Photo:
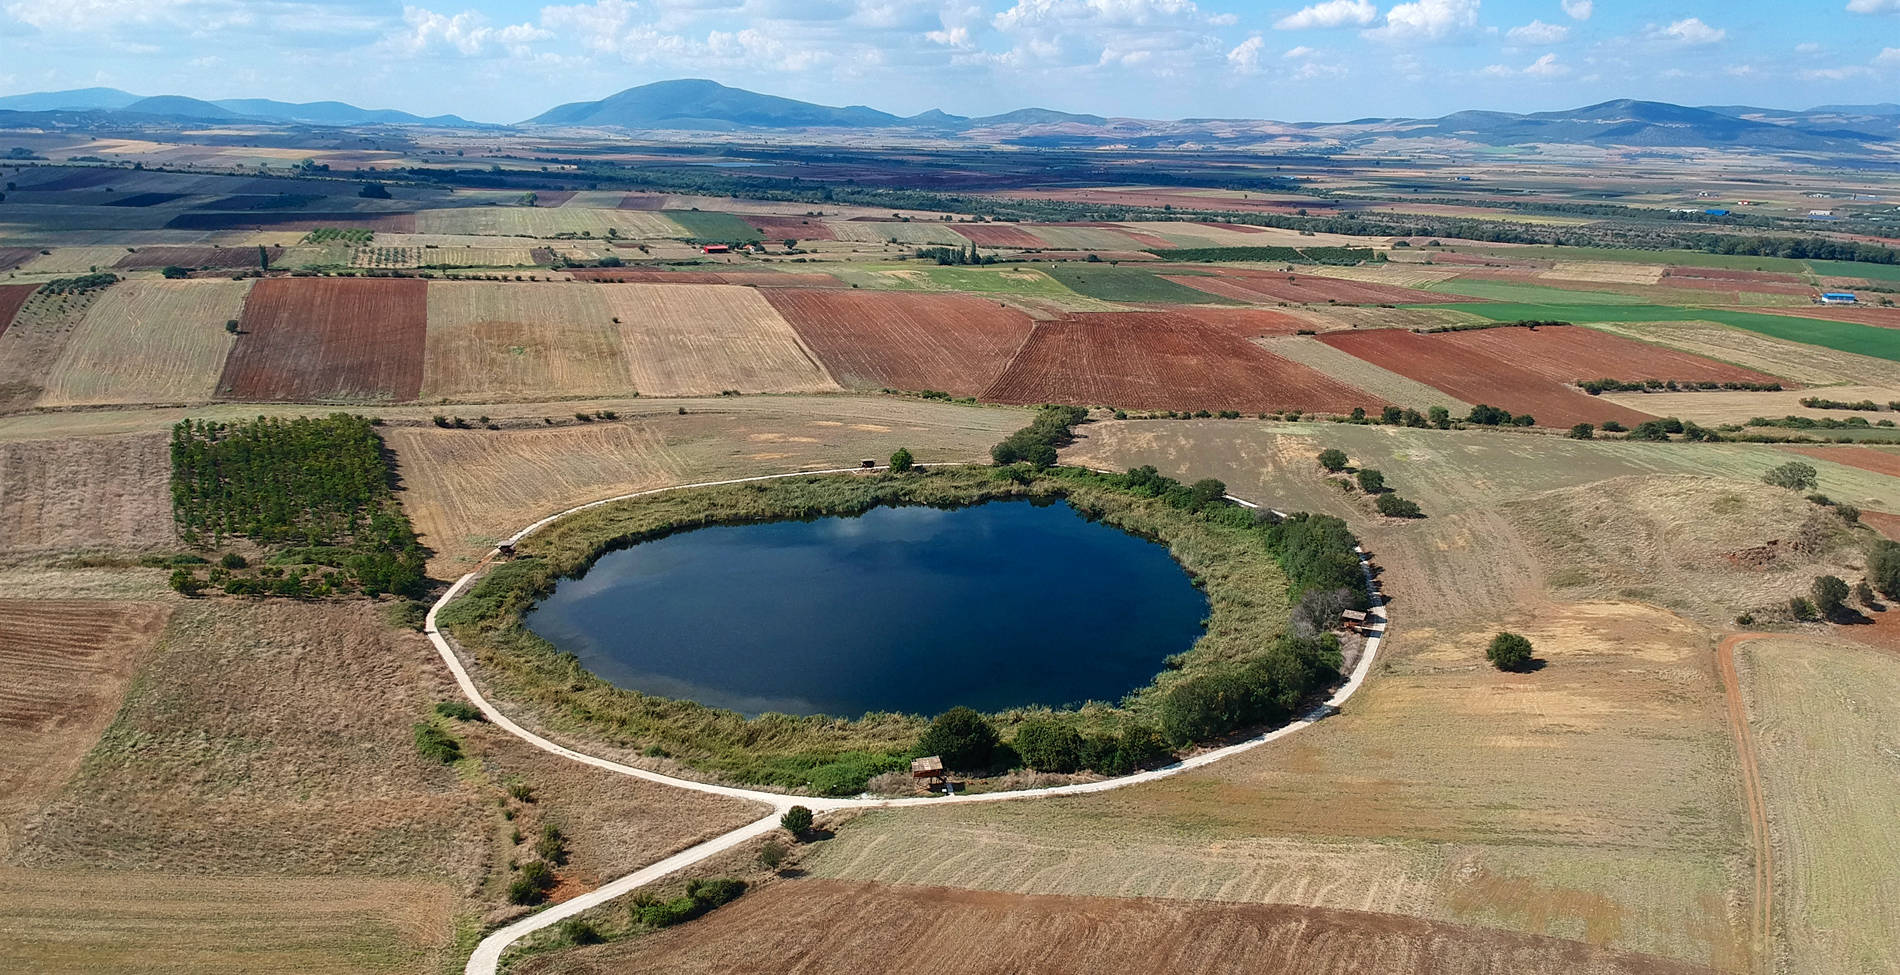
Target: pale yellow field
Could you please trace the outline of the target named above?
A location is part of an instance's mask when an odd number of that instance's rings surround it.
[[[842,242],[883,244],[894,238],[898,244],[910,246],[919,245],[968,246],[969,241],[941,222],[914,221],[908,222],[886,221],[856,221],[834,220],[828,222],[837,240]]]
[[[1900,971],[1900,843],[1895,817],[1900,807],[1900,660],[1889,653],[1797,637],[1751,641],[1736,649],[1737,664],[1762,773],[1762,784],[1775,851],[1775,972],[1862,975]]]
[[[388,246],[375,244],[356,249],[350,261],[352,267],[369,268],[458,267],[522,267],[536,264],[530,247]]]
[[[624,356],[620,332],[605,296],[608,287],[577,284],[522,284],[491,282],[431,282],[428,297],[428,325],[422,400],[512,399],[625,394],[634,388]]]
[[[51,253],[37,256],[16,270],[25,273],[83,274],[95,269],[108,270],[131,252],[127,248],[120,246],[67,246],[51,248]]]
[[[634,388],[644,395],[701,395],[736,389],[742,392],[810,392],[840,389],[779,313],[753,288],[718,285],[633,284],[597,285],[618,325]]]
[[[1460,274],[1459,270],[1438,268],[1413,264],[1387,262],[1378,264],[1345,266],[1319,265],[1300,268],[1301,272],[1324,277],[1414,288],[1456,277]]]
[[[417,213],[417,229],[424,234],[468,234],[542,237],[566,233],[587,232],[603,238],[611,228],[623,237],[638,238],[689,237],[682,227],[656,212],[507,206],[424,210]]]
[[[1811,385],[1851,384],[1881,387],[1900,387],[1900,363],[1781,340],[1717,324],[1705,322],[1648,322],[1640,323],[1600,323],[1589,327],[1683,350]],[[1821,392],[1829,398],[1842,398]]]
[[[1615,262],[1557,261],[1551,270],[1541,273],[1540,278],[1568,281],[1638,284],[1658,284],[1665,269],[1660,263],[1655,265]]]
[[[0,442],[0,557],[72,551],[125,550],[139,551],[176,544],[169,491],[170,465],[167,434],[150,433],[115,436]]]
[[[1317,247],[1323,246],[1382,247],[1388,242],[1386,238],[1369,238],[1320,233],[1309,236],[1296,231],[1262,227],[1255,231],[1241,231],[1197,223],[1162,221],[1124,221],[1119,226],[1177,241],[1176,247],[1253,247],[1262,246]]]
[[[1869,400],[1881,405],[1900,400],[1900,387],[1854,385],[1772,392],[1708,391],[1689,393],[1603,393],[1604,400],[1657,416],[1671,416],[1704,424],[1743,423],[1754,417],[1776,418],[1792,415],[1845,420],[1851,417],[1860,417],[1871,423],[1881,420],[1900,421],[1900,415],[1887,411],[1865,411],[1812,409],[1800,405],[1800,399],[1815,396],[1849,402]]]
[[[251,282],[216,279],[188,280],[143,279],[123,282],[105,291],[87,310],[48,376],[40,405],[57,406],[117,403],[205,402],[213,397],[227,354],[238,337],[226,331],[226,322],[239,318]]]
[[[1469,413],[1470,405],[1454,399],[1434,388],[1385,369],[1321,342],[1313,336],[1285,336],[1253,339],[1254,343],[1273,353],[1306,365],[1394,404],[1400,404],[1425,412],[1432,406],[1444,406],[1456,415]]]

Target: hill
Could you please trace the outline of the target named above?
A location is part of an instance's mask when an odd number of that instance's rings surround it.
[[[600,100],[563,104],[521,124],[531,125],[579,125],[633,128],[720,129],[738,126],[769,128],[877,127],[899,124],[900,117],[861,106],[836,108],[732,88],[701,78],[652,83],[628,89]]]

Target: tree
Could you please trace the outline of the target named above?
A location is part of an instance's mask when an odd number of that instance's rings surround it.
[[[907,448],[900,447],[890,456],[889,469],[891,473],[902,473],[910,471],[914,465],[914,457]]]
[[[1854,597],[1857,602],[1866,607],[1872,608],[1876,601],[1876,595],[1873,589],[1865,579],[1855,584],[1854,591]]]
[[[1844,580],[1832,575],[1823,575],[1815,578],[1811,588],[1811,601],[1822,618],[1833,618],[1841,611],[1850,594],[1850,588]]]
[[[1404,499],[1392,492],[1378,495],[1376,508],[1380,514],[1387,517],[1412,519],[1424,517],[1422,511],[1416,502]]]
[[[801,805],[793,805],[781,816],[780,825],[795,837],[803,837],[812,827],[815,817],[810,809]]]
[[[1589,440],[1594,438],[1594,428],[1592,424],[1588,423],[1578,423],[1571,428],[1567,436],[1572,439]]]
[[[1807,463],[1791,461],[1778,466],[1765,473],[1762,478],[1763,483],[1774,486],[1796,491],[1812,490],[1818,486],[1818,473],[1815,467]]]
[[[181,266],[172,265],[164,267],[161,271],[162,278],[171,279],[181,279],[188,278],[190,273],[189,269]]]
[[[1349,459],[1344,452],[1336,448],[1328,448],[1320,452],[1317,456],[1317,460],[1321,467],[1330,472],[1339,472],[1347,466]]]
[[[1513,422],[1513,415],[1505,410],[1485,404],[1480,404],[1473,407],[1467,418],[1467,422],[1480,425],[1495,426],[1503,424],[1509,424]]]
[[[1380,494],[1385,491],[1385,484],[1382,472],[1376,469],[1362,468],[1355,474],[1358,485],[1366,494]]]
[[[986,771],[990,766],[994,751],[1000,740],[997,731],[984,716],[970,708],[958,706],[938,715],[919,740],[915,750],[921,755],[941,757],[946,768],[957,771]]]
[[[1381,423],[1388,425],[1401,425],[1404,421],[1404,414],[1402,408],[1392,405],[1382,408]]]
[[[1429,408],[1428,413],[1429,422],[1434,427],[1441,430],[1449,429],[1451,425],[1451,418],[1448,408],[1441,406],[1434,406]]]
[[[1217,479],[1207,478],[1196,481],[1189,489],[1196,510],[1221,499],[1227,494],[1225,483]]]
[[[1868,556],[1867,577],[1873,588],[1889,598],[1900,598],[1900,543],[1882,540],[1875,543]]]
[[[178,568],[173,570],[169,579],[171,588],[190,598],[195,598],[202,592],[203,584],[194,573],[184,568]]]
[[[1530,641],[1521,635],[1509,632],[1499,632],[1487,647],[1486,658],[1499,670],[1513,671],[1525,667],[1532,658],[1533,647]]]
[[[1025,722],[1019,727],[1013,746],[1029,768],[1039,772],[1066,773],[1077,771],[1082,765],[1084,743],[1081,735],[1067,724],[1047,719],[1038,719]]]

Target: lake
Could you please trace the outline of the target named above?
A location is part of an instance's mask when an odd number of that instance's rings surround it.
[[[609,552],[581,578],[566,579],[525,618],[529,628],[617,686],[755,715],[766,712],[857,717],[871,710],[933,715],[958,704],[990,712],[1034,703],[1058,707],[1093,699],[1113,701],[1151,681],[1168,655],[1188,649],[1199,635],[1210,604],[1163,546],[1086,518],[1064,503],[1004,501],[951,510],[917,506],[875,508],[860,516],[701,528]]]

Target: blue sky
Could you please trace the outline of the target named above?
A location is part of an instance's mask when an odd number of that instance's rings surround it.
[[[966,115],[1031,106],[1155,118],[1222,116],[1331,121],[1371,115],[1433,115],[1469,107],[1521,111],[1569,107],[1614,97],[1797,108],[1822,103],[1900,101],[1900,0],[1664,0],[1324,0],[1314,4],[1176,0],[604,0],[543,5],[477,0],[335,0],[0,0],[0,93],[104,85],[146,94],[346,101],[425,113],[452,112],[483,121],[516,121],[551,106],[661,79],[694,77],[831,104],[864,104],[905,115],[933,107]]]

